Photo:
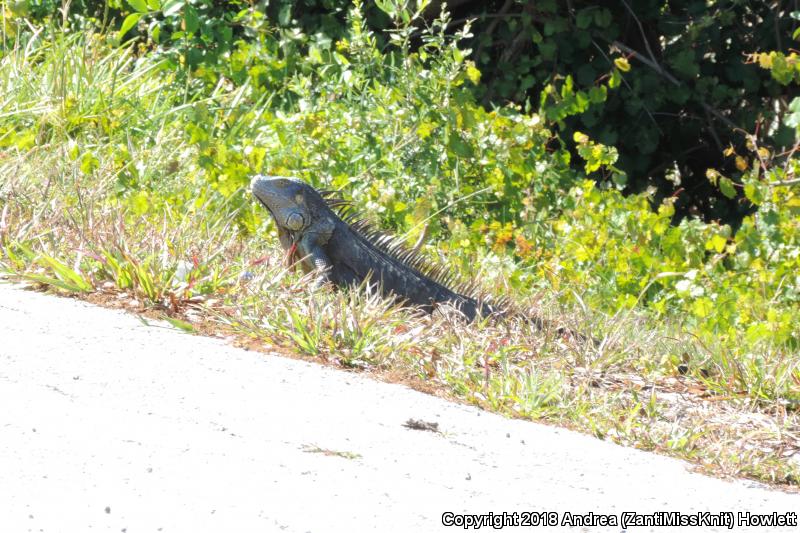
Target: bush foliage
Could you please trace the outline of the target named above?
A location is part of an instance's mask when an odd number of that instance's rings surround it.
[[[721,189],[706,178],[707,167],[720,169],[740,184],[742,165],[722,154],[726,148],[745,149],[748,131],[756,136],[759,144],[779,153],[794,145],[793,129],[782,120],[791,113],[792,82],[798,71],[791,49],[799,15],[786,7],[735,0],[713,1],[571,2],[512,0],[477,1],[473,0],[423,1],[411,8],[408,2],[383,0],[363,9],[365,28],[375,32],[380,46],[399,39],[410,23],[416,29],[432,24],[444,6],[453,13],[443,30],[452,36],[470,23],[473,30],[463,41],[483,79],[470,90],[482,104],[538,105],[548,99],[545,117],[556,124],[561,137],[569,141],[575,132],[584,132],[599,142],[618,149],[620,174],[612,176],[598,168],[590,169],[593,180],[621,179],[627,193],[656,187],[656,200],[675,196],[676,219],[691,214],[738,225],[744,215],[757,209],[739,189]],[[169,54],[172,59],[190,67],[226,65],[229,57],[242,56],[242,41],[265,43],[265,35],[278,36],[282,46],[316,58],[335,53],[335,43],[348,38],[350,0],[276,0],[257,10],[240,1],[202,0],[115,0],[106,5],[79,4],[78,11],[108,18],[109,10],[121,20],[120,37],[145,37]],[[294,54],[286,53],[282,73],[295,69]],[[414,51],[425,45],[418,32],[408,43]],[[571,143],[570,152],[576,156],[581,146]],[[752,66],[767,66],[771,73]],[[616,90],[603,92],[606,85]]]

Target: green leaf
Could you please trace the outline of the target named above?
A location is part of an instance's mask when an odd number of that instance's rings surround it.
[[[713,250],[720,254],[723,251],[727,243],[727,239],[721,235],[715,234],[706,242],[705,247],[706,250]]]
[[[117,39],[121,40],[127,32],[137,24],[142,15],[141,13],[132,13],[125,18],[119,31],[117,35]]]
[[[185,321],[174,318],[164,315],[163,318],[169,323],[176,328],[189,333],[194,333],[195,329],[192,324]]]
[[[608,82],[608,87],[613,89],[618,88],[621,83],[622,77],[618,68],[613,68],[611,76]]]
[[[36,282],[45,285],[56,287],[69,292],[88,292],[75,285],[55,278],[38,274],[24,273],[19,275],[20,278],[27,280]]]
[[[346,66],[350,64],[350,61],[343,55],[337,52],[334,52],[333,55],[335,61],[339,64],[343,66]]]
[[[592,8],[584,8],[579,11],[576,16],[576,26],[581,29],[585,29],[589,28],[592,22],[593,18]]]
[[[702,297],[695,300],[692,306],[692,310],[695,315],[701,318],[707,317],[714,309],[714,303],[708,297]]]
[[[795,97],[791,102],[788,107],[789,113],[788,112],[784,118],[784,124],[790,127],[796,128],[800,128],[800,97]]]
[[[628,175],[623,172],[612,172],[612,180],[620,189],[625,187],[628,182]]]
[[[456,156],[463,158],[469,158],[474,155],[471,148],[461,137],[458,133],[455,133],[450,136],[449,143],[449,148],[453,151]]]
[[[56,276],[60,280],[72,288],[67,289],[76,292],[87,292],[93,289],[91,284],[80,272],[73,269],[54,258],[46,255],[43,255],[38,258],[38,262],[50,269]]]
[[[690,49],[685,49],[675,55],[669,59],[670,64],[672,65],[676,72],[687,78],[693,78],[697,76],[700,70],[696,59],[694,50]]]
[[[164,17],[170,17],[175,15],[180,12],[184,5],[186,0],[169,0],[163,7],[163,13],[162,11]]]
[[[198,14],[195,8],[191,5],[187,5],[184,13],[185,31],[191,34],[195,33],[199,27],[199,21]]]
[[[80,148],[78,144],[74,140],[70,140],[68,144],[68,155],[71,161],[77,160],[80,155]]]
[[[391,18],[395,18],[397,12],[397,8],[391,0],[376,0],[375,3],[378,8],[385,13]]]
[[[292,2],[287,2],[280,7],[278,14],[278,21],[281,26],[285,26],[289,25],[292,19]]]
[[[148,8],[146,0],[127,0],[128,4],[136,11],[140,13],[148,13]]]
[[[726,177],[722,176],[719,179],[719,188],[723,195],[730,199],[734,198],[736,196],[736,192],[732,180]]]
[[[26,17],[30,12],[30,3],[26,0],[17,0],[9,3],[10,10],[15,16],[20,17]]]
[[[161,24],[157,21],[153,21],[153,24],[150,25],[149,32],[150,38],[156,43],[160,43]]]
[[[769,338],[771,336],[771,332],[767,324],[762,322],[758,322],[753,324],[748,327],[745,333],[745,336],[748,342],[753,343],[760,341],[760,340]]]
[[[589,98],[592,103],[601,103],[605,101],[607,97],[607,90],[606,86],[602,85],[600,86],[594,86],[590,88],[589,93]]]
[[[608,9],[604,8],[595,12],[594,15],[595,24],[600,27],[604,28],[610,25],[613,19],[611,12]]]
[[[145,213],[148,209],[150,204],[149,197],[145,191],[140,191],[133,195],[130,199],[130,204],[133,211],[136,216],[140,216]]]
[[[757,180],[748,180],[744,186],[744,191],[746,198],[756,205],[763,203],[767,196],[768,192],[767,186]]]
[[[467,64],[466,75],[474,85],[478,85],[480,81],[481,75],[480,70],[475,67],[474,64]]]
[[[309,46],[308,53],[309,60],[313,63],[319,64],[324,62],[324,60],[319,47],[312,44]]]
[[[557,44],[550,40],[537,44],[543,59],[550,60],[554,58],[557,50]]]
[[[84,174],[89,175],[99,168],[100,163],[97,157],[91,152],[86,152],[81,156],[80,169]]]

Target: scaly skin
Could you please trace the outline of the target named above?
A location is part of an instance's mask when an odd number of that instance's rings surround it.
[[[292,255],[297,254],[304,270],[317,272],[321,283],[329,282],[341,287],[361,284],[366,280],[374,282],[383,295],[400,299],[409,304],[420,306],[430,313],[439,304],[446,303],[456,308],[469,320],[497,312],[490,305],[481,303],[475,298],[457,293],[382,249],[360,232],[346,223],[331,208],[325,198],[311,186],[297,178],[257,176],[251,182],[252,193],[270,212],[277,226],[281,246]]]

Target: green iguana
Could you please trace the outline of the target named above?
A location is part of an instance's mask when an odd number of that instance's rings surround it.
[[[462,313],[468,320],[493,315],[507,315],[508,304],[504,301],[490,303],[486,297],[479,295],[476,283],[455,285],[454,278],[444,266],[432,266],[423,256],[407,248],[397,239],[374,229],[354,214],[350,203],[329,192],[319,192],[307,183],[295,178],[264,176],[256,176],[251,183],[252,194],[268,209],[276,224],[280,243],[292,261],[299,260],[305,272],[317,271],[319,283],[330,282],[338,286],[358,285],[364,282],[374,283],[385,296],[394,297],[432,312],[438,304],[449,304]],[[539,317],[523,317],[541,329],[544,323]]]

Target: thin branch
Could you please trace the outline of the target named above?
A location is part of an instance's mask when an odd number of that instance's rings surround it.
[[[491,42],[491,37],[497,26],[500,22],[502,18],[504,18],[514,2],[514,0],[506,0],[506,1],[500,10],[493,19],[485,33],[486,39],[484,42]],[[483,41],[478,47],[474,57],[479,61],[481,53],[484,47]]]
[[[643,26],[640,21],[636,14],[627,2],[626,0],[621,0],[627,9],[634,19],[638,27],[644,44],[647,50],[649,56],[653,63],[657,63],[656,58],[649,44],[649,41],[645,32]]]
[[[528,34],[527,29],[523,27],[502,55],[500,59],[500,63],[511,60],[519,51],[523,47],[528,43],[530,38]],[[523,12],[519,15],[531,14],[533,10],[533,6],[530,4],[524,5]]]
[[[649,59],[637,51],[618,41],[613,41],[611,45],[634,57],[664,77],[676,86],[681,86],[681,82],[679,81],[655,61]]]
[[[782,41],[780,33],[779,21],[780,15],[781,0],[778,0],[775,4],[773,11],[773,25],[775,34],[776,42],[776,50],[782,51]]]
[[[699,150],[705,149],[708,145],[704,143],[700,143],[687,149],[673,157],[672,160],[666,162],[658,165],[647,171],[643,175],[648,177],[652,176],[658,172],[665,170],[671,165],[676,162],[679,158],[683,158],[692,153]]]
[[[629,54],[648,66],[673,84],[679,88],[683,84],[675,78],[672,74],[667,71],[658,63],[650,60],[642,54],[622,43],[618,41],[613,41],[611,45]],[[709,105],[700,98],[699,103],[705,110],[713,115],[725,124],[732,130],[737,131],[744,131],[738,126],[716,109]]]
[[[783,167],[784,173],[784,175],[788,173],[788,168],[793,156],[800,146],[800,141],[797,141],[789,152]]]
[[[448,10],[452,13],[453,10],[461,5],[466,3],[471,0],[437,0],[432,2],[427,6],[424,16],[431,14],[435,18],[441,12],[442,4],[445,4]]]
[[[473,20],[491,19],[508,18],[520,18],[524,15],[521,13],[509,13],[503,14],[497,13],[493,14],[488,12],[487,14],[477,15],[473,15],[468,17],[464,17],[459,19],[452,20],[446,25],[445,29],[448,29],[452,26],[465,23],[465,22]]]
[[[798,184],[800,184],[800,178],[796,178],[796,179],[787,180],[774,182],[769,182],[765,183],[770,187],[784,186],[788,186]]]
[[[661,129],[657,121],[654,117],[654,113],[649,110],[643,102],[642,107],[650,119],[657,130],[658,130],[659,134],[663,135],[663,131]],[[610,57],[605,53],[600,45],[592,38],[592,43],[599,52],[606,60],[609,64],[613,66],[614,64]],[[629,90],[633,93],[633,90],[628,81],[622,76],[622,81]]]
[[[706,109],[705,111],[706,117],[708,121],[710,132],[716,144],[719,151],[721,152],[725,149],[716,131],[711,114]]]
[[[506,62],[510,60],[518,53],[520,48],[524,46],[529,40],[528,34],[525,29],[522,29],[513,40],[510,45],[502,55],[500,59],[501,63]]]
[[[762,171],[766,175],[768,171],[767,165],[759,150],[758,141],[758,134],[760,123],[760,119],[756,124],[755,134],[746,134],[747,138],[752,144],[753,150],[757,157]]]

